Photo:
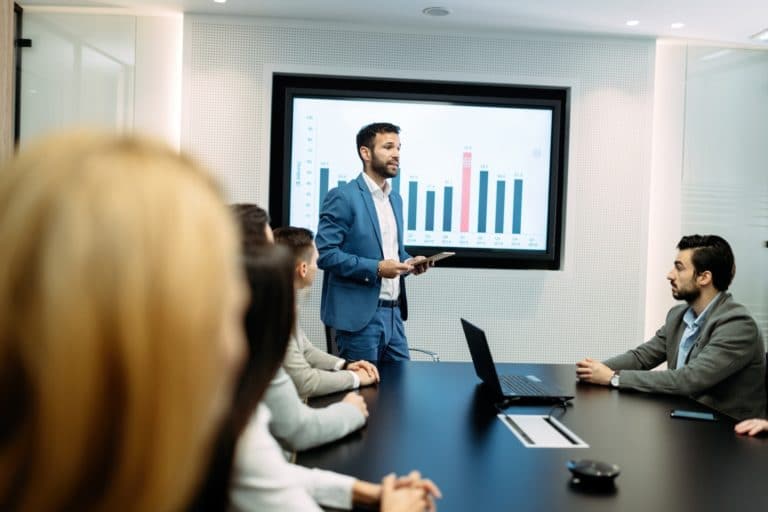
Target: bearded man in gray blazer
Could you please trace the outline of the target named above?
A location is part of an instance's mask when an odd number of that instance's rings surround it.
[[[751,417],[764,417],[766,413],[765,364],[765,349],[756,323],[746,308],[735,302],[727,291],[735,273],[734,255],[727,241],[716,235],[693,235],[683,237],[677,245],[678,253],[673,269],[667,275],[674,299],[683,300],[688,304],[673,307],[667,315],[666,322],[649,341],[625,353],[602,362],[587,358],[577,363],[577,377],[581,381],[624,389],[689,396],[703,404],[739,420]],[[660,371],[648,371],[666,361],[669,369]]]

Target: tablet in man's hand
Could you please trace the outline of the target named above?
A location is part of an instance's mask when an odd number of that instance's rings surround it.
[[[421,264],[425,262],[433,263],[438,261],[449,257],[455,255],[455,252],[445,251],[447,252],[441,252],[428,257],[417,264]]]

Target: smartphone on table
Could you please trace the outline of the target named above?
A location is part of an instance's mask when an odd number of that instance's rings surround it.
[[[674,418],[683,419],[688,419],[704,421],[716,421],[716,418],[714,414],[710,412],[696,411],[677,409],[670,412],[670,417]]]

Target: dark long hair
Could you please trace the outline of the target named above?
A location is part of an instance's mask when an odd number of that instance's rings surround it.
[[[231,209],[241,229],[242,245],[243,253],[246,255],[258,250],[259,247],[270,243],[266,237],[266,229],[270,222],[270,218],[268,212],[256,204],[242,203],[231,205]]]
[[[244,322],[248,345],[248,355],[238,383],[231,411],[218,436],[206,478],[197,496],[189,508],[190,511],[214,511],[227,509],[236,444],[284,357],[289,337],[294,323],[295,303],[293,283],[294,263],[290,251],[283,246],[263,245],[252,248],[244,258],[244,266],[251,293],[250,304],[246,312]]]
[[[293,279],[294,273],[294,264],[292,255],[289,250],[281,246],[264,246],[245,257],[245,266],[251,293],[251,302],[245,317],[245,328],[248,341],[249,352],[238,387],[235,402],[235,416],[239,416],[236,422],[241,432],[251,415],[285,356],[288,340],[295,320],[295,303]]]

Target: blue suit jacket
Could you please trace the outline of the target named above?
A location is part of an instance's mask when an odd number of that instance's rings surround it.
[[[372,196],[364,177],[361,173],[356,179],[328,192],[321,209],[316,241],[319,254],[318,265],[324,272],[321,306],[321,319],[325,324],[340,330],[357,331],[366,326],[373,317],[378,306],[381,282],[377,275],[378,261],[384,260],[379,222]],[[392,190],[389,196],[397,226],[400,262],[411,257],[405,252],[403,243],[402,198]],[[400,306],[403,320],[407,318],[404,280],[401,276]]]

